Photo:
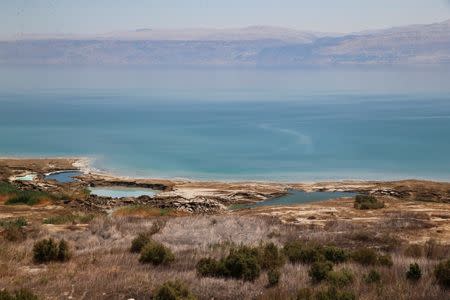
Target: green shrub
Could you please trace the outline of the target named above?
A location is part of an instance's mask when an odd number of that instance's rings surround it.
[[[139,259],[140,263],[152,263],[153,265],[168,264],[172,262],[175,258],[171,250],[162,244],[155,241],[150,241],[142,248],[141,255]]]
[[[6,195],[14,193],[16,193],[18,190],[15,186],[8,182],[0,181],[0,195]]]
[[[303,244],[299,241],[292,241],[285,244],[284,249],[284,253],[291,263],[311,263],[323,260],[324,259],[319,246]]]
[[[385,255],[379,255],[378,258],[378,263],[380,266],[391,267],[393,266],[393,261],[391,256],[387,254]]]
[[[371,195],[357,195],[355,198],[354,207],[357,209],[365,210],[370,209],[377,209],[384,208],[384,203],[377,200],[377,198]]]
[[[312,300],[313,298],[313,292],[311,288],[302,288],[298,290],[296,300]]]
[[[437,281],[443,288],[450,288],[450,259],[448,259],[448,260],[440,262],[436,267],[434,271],[434,274]]]
[[[198,262],[196,266],[196,270],[198,275],[205,277],[214,277],[223,276],[218,274],[221,273],[221,272],[218,261],[212,258],[203,258],[198,261]]]
[[[5,228],[11,226],[20,227],[24,227],[28,225],[28,224],[27,220],[24,217],[20,217],[12,220],[0,220],[0,226]]]
[[[280,267],[284,265],[285,261],[284,257],[278,247],[273,243],[269,243],[259,247],[259,251],[258,260],[259,263],[261,268],[266,270],[269,269],[275,269]]]
[[[347,251],[341,248],[336,247],[332,246],[328,246],[323,249],[323,254],[326,260],[327,260],[334,263],[340,263],[344,262],[348,259],[348,255]]]
[[[0,300],[38,300],[39,298],[34,294],[28,290],[24,289],[19,289],[21,290],[18,290],[13,293],[11,293],[5,290],[1,291],[0,292]]]
[[[252,281],[259,277],[261,269],[258,260],[258,251],[252,248],[244,246],[235,249],[231,249],[230,254],[226,258],[223,263],[225,270],[226,274],[234,278],[238,279],[242,279],[246,281]]]
[[[53,198],[48,194],[44,192],[39,191],[35,191],[27,190],[25,191],[17,190],[12,197],[5,202],[6,205],[17,205],[21,204],[26,205],[30,205],[30,206],[38,204],[41,199],[46,198]]]
[[[310,269],[308,272],[308,274],[311,278],[314,283],[318,283],[326,279],[328,275],[329,272],[332,271],[333,267],[332,263],[331,263],[327,261],[320,261],[312,264]]]
[[[272,269],[267,272],[268,281],[268,286],[274,286],[278,285],[281,276],[281,272],[277,269]]]
[[[317,291],[314,298],[316,300],[355,300],[356,296],[352,292],[339,290],[335,287],[328,287],[328,288]]]
[[[378,256],[376,251],[372,249],[368,248],[361,248],[359,249],[354,251],[351,256],[354,261],[362,265],[376,265],[378,262]]]
[[[184,284],[179,281],[170,281],[165,283],[154,291],[153,299],[156,300],[193,300],[197,299]]]
[[[375,270],[371,270],[369,273],[364,276],[364,281],[368,284],[379,283],[381,280],[381,276],[379,272]]]
[[[151,239],[148,234],[143,233],[139,233],[138,236],[133,239],[131,244],[130,251],[130,252],[135,253],[139,253],[143,249],[145,245],[151,241]]]
[[[353,274],[350,270],[346,269],[343,269],[339,271],[330,271],[327,275],[327,281],[332,285],[338,287],[343,287],[353,283],[354,279],[354,275]]]
[[[60,262],[66,261],[70,259],[70,253],[68,245],[63,239],[58,244],[51,238],[39,241],[34,244],[33,251],[33,258],[36,263],[44,263],[52,261],[62,261]]]
[[[415,281],[419,280],[422,276],[422,272],[419,265],[416,263],[412,263],[414,264],[410,264],[408,271],[406,273],[406,278],[410,280]]]

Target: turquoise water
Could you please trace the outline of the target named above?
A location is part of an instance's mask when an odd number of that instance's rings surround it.
[[[309,203],[314,202],[327,200],[348,197],[353,197],[357,194],[346,192],[307,192],[296,190],[291,190],[288,194],[283,196],[274,198],[266,201],[256,203],[247,207],[271,206],[276,205],[288,205]]]
[[[306,181],[334,179],[386,179],[419,178],[450,180],[450,70],[352,71],[324,70],[172,70],[110,69],[106,70],[39,68],[9,69],[0,70],[0,155],[49,156],[85,156],[93,158],[94,167],[126,176],[177,177],[200,179]]]
[[[129,197],[137,197],[145,195],[150,196],[156,195],[156,191],[149,189],[137,188],[115,187],[90,187],[91,194],[99,196],[116,198]]]
[[[62,172],[52,173],[46,176],[45,175],[45,179],[55,180],[61,183],[69,183],[75,181],[75,178],[73,178],[80,175],[83,173],[76,171],[68,171],[66,172]]]

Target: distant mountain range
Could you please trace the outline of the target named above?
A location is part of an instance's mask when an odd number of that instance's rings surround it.
[[[180,30],[158,29],[140,29],[133,31],[108,33],[99,35],[22,35],[0,41],[0,65],[113,65],[188,66],[288,66],[294,67],[311,66],[355,65],[435,65],[450,64],[450,20],[444,22],[426,25],[414,25],[381,30],[368,31],[350,34],[322,33],[295,30],[276,27],[257,26],[233,29],[186,29]]]

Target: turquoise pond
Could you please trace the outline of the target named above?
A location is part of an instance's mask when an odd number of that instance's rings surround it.
[[[51,180],[55,180],[61,183],[68,183],[72,182],[76,180],[74,177],[82,175],[82,173],[78,171],[65,171],[63,172],[57,172],[49,174],[45,176],[45,179]]]
[[[91,193],[91,194],[104,197],[118,198],[127,197],[137,197],[145,195],[146,196],[152,196],[156,194],[157,193],[155,190],[142,188],[115,187],[90,187],[89,189]]]
[[[307,192],[296,190],[290,190],[288,194],[278,197],[270,199],[266,201],[259,202],[254,204],[238,206],[238,208],[248,208],[265,206],[288,205],[302,204],[315,202],[347,197],[352,197],[356,196],[356,193],[346,192]]]

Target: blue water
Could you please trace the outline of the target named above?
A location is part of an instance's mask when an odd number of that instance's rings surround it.
[[[0,155],[49,156],[87,156],[93,158],[94,167],[126,176],[177,177],[201,179],[307,181],[333,179],[384,179],[419,178],[450,180],[450,70],[375,70],[369,71],[349,70],[167,70],[116,69],[102,70],[43,68],[0,69]]]
[[[83,173],[76,171],[68,171],[66,172],[62,172],[52,173],[44,177],[46,178],[44,179],[55,180],[61,183],[69,183],[75,181],[75,178],[73,177],[79,176]]]

